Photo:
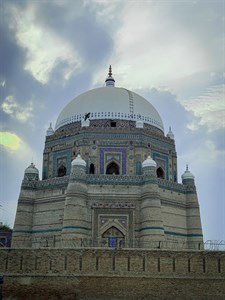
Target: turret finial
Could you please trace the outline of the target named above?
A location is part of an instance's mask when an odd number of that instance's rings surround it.
[[[188,164],[186,164],[186,171],[188,171]]]

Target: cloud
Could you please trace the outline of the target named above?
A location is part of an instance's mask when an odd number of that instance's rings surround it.
[[[222,63],[223,36],[220,28],[222,28],[222,18],[220,10],[221,6],[205,7],[203,3],[199,3],[197,6],[192,3],[182,2],[182,6],[180,3],[147,1],[133,2],[135,1],[127,1],[120,9],[120,25],[113,34],[114,38],[114,50],[108,60],[108,64],[112,64],[117,85],[124,86],[131,89],[144,87],[164,85],[168,86],[168,82],[174,81],[191,75],[196,73],[216,71]],[[104,67],[97,72],[93,79],[93,84],[98,85],[106,75],[106,68]],[[210,36],[210,43],[206,42],[206,36]],[[192,23],[192,18],[194,21],[194,26]]]
[[[3,146],[10,149],[11,150],[18,150],[20,148],[21,144],[22,140],[21,142],[20,136],[19,138],[15,133],[9,132],[0,132],[0,145],[4,145]]]
[[[19,105],[12,95],[6,97],[1,106],[1,107],[3,111],[4,112],[14,118],[16,118],[19,122],[24,123],[25,123],[30,120],[33,116],[33,106],[32,101],[29,101],[26,105],[26,107],[23,107]]]
[[[129,2],[124,10],[123,17],[123,23],[120,29],[117,31],[115,40],[116,44],[115,50],[111,57],[112,63],[114,63],[116,57],[117,73],[117,77],[121,85],[132,87],[146,87],[152,84],[161,83],[169,77],[175,78],[189,74],[195,70],[203,68],[205,59],[204,54],[200,56],[201,51],[198,44],[191,37],[183,36],[176,27],[174,30],[176,34],[169,31],[167,36],[165,36],[165,27],[172,27],[172,23],[167,16],[160,25],[159,19],[162,19],[165,12],[161,13],[164,7],[159,7],[151,5],[150,3],[146,4],[134,2]],[[103,74],[96,74],[95,80],[98,81]],[[194,57],[190,51],[190,48],[195,52]],[[127,74],[132,74],[132,76],[127,76]],[[145,51],[142,50],[144,46]]]
[[[60,63],[65,63],[67,67],[62,70],[62,75],[65,80],[69,79],[75,70],[79,69],[81,65],[81,59],[77,52],[74,50],[69,41],[63,39],[63,37],[57,34],[57,31],[53,31],[48,27],[44,27],[38,23],[36,16],[36,8],[33,2],[29,2],[22,12],[19,7],[13,6],[11,8],[11,16],[15,20],[11,26],[15,33],[17,44],[21,47],[26,50],[26,61],[24,67],[24,69],[31,73],[34,78],[41,83],[45,84],[49,81],[54,68]]]
[[[1,81],[0,82],[0,86],[4,87],[6,83],[6,82],[7,81],[3,80]]]
[[[185,108],[186,110],[190,112],[196,117],[195,120],[187,125],[189,129],[193,130],[197,130],[201,125],[206,125],[210,133],[211,132],[225,127],[225,85],[221,84],[222,85],[217,85],[209,87],[205,91],[201,96],[183,101],[181,103]]]

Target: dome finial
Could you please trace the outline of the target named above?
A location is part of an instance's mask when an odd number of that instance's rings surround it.
[[[108,75],[111,76],[112,76],[112,68],[110,64],[109,68],[109,72]]]
[[[186,164],[186,171],[188,171],[188,164]]]
[[[112,68],[110,64],[109,69],[108,76],[105,81],[107,87],[108,86],[114,87],[115,85],[115,81],[113,77],[112,76]]]

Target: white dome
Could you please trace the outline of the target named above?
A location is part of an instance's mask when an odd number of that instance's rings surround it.
[[[185,172],[183,173],[181,177],[183,179],[181,180],[188,179],[193,179],[193,181],[195,177],[194,176],[190,171],[189,172],[188,166],[187,164]]]
[[[142,166],[142,168],[149,167],[156,167],[156,162],[152,159],[150,155],[149,155],[145,161],[143,161]]]
[[[72,161],[72,166],[81,166],[86,167],[86,163],[81,157],[79,153],[76,158]]]
[[[124,88],[119,88],[112,86],[107,86],[105,87],[93,89],[82,94],[77,97],[69,103],[66,106],[62,111],[59,116],[56,123],[55,130],[67,124],[80,121],[84,118],[85,114],[90,112],[90,120],[103,119],[109,119],[132,120],[134,121],[141,120],[145,123],[149,124],[158,128],[164,132],[163,122],[159,114],[150,102],[139,95]]]
[[[32,162],[31,165],[26,168],[25,170],[25,174],[39,174],[39,171],[38,170]]]

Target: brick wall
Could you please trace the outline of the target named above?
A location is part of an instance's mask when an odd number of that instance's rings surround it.
[[[112,299],[218,299],[225,299],[225,252],[187,251],[163,251],[133,250],[75,249],[0,249],[0,272],[4,274],[3,294],[5,299],[35,299]]]

